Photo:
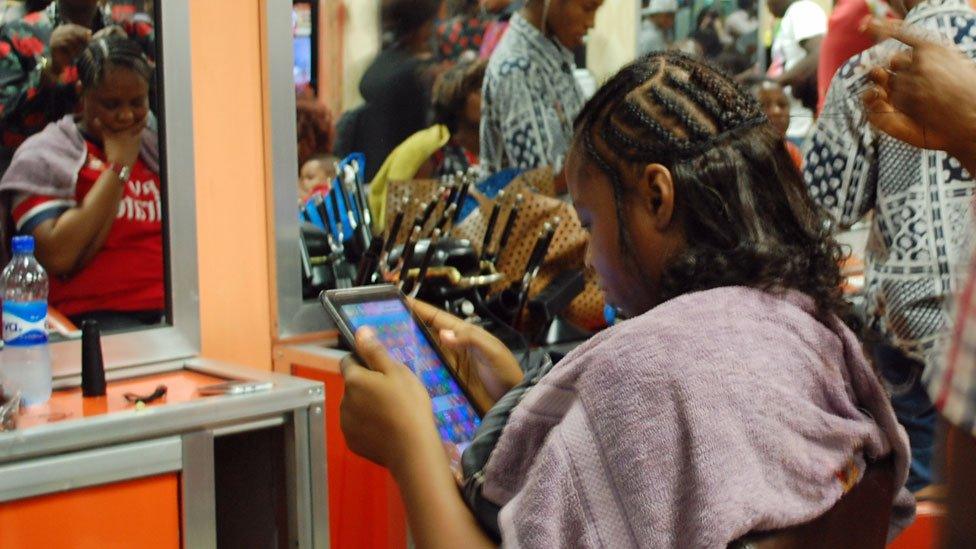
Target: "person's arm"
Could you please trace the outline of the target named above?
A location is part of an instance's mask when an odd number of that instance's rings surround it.
[[[102,248],[114,223],[126,181],[121,181],[116,171],[105,169],[81,203],[55,218],[46,220],[32,230],[36,241],[36,256],[46,270],[56,275],[69,275],[84,267]],[[131,168],[135,164],[140,148],[144,122],[121,132],[103,130],[106,159],[110,163]]]
[[[480,527],[462,499],[437,432],[431,411],[431,402],[426,390],[409,368],[391,358],[370,328],[363,328],[356,333],[356,351],[369,369],[358,364],[350,355],[342,360],[341,367],[345,383],[345,392],[340,407],[340,423],[349,448],[359,455],[390,470],[399,487],[406,511],[412,537],[417,547],[427,549],[464,547],[468,548],[491,547],[495,546]]]
[[[806,56],[789,70],[784,72],[778,79],[781,85],[786,86],[797,86],[808,81],[815,76],[818,68],[820,48],[824,37],[821,35],[806,39],[801,44],[806,52]]]
[[[855,71],[864,61],[860,55],[849,60],[838,72],[830,86],[823,111],[817,122],[814,135],[804,163],[804,178],[813,199],[828,212],[840,228],[850,227],[874,207],[878,173],[876,143],[877,136],[868,122],[860,100],[851,89],[862,85],[861,76],[855,76]]]
[[[60,79],[61,72],[87,44],[91,34],[90,30],[76,25],[61,25],[52,33],[50,48],[33,35],[31,26],[23,24],[12,24],[4,27],[0,35],[0,123],[9,123],[16,118],[22,118],[33,113],[43,114],[47,99],[43,91],[63,85]],[[47,62],[45,67],[41,62],[45,57]]]
[[[919,148],[945,151],[959,160],[970,174],[976,174],[976,63],[956,48],[929,40],[894,22],[874,21],[866,29],[879,39],[896,39],[911,47],[911,52],[899,52],[884,64],[874,67],[868,75],[874,85],[862,97],[871,124],[891,136]]]

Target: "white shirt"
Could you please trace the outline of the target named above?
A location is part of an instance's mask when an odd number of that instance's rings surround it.
[[[811,38],[825,35],[827,30],[827,15],[820,6],[811,0],[797,0],[788,7],[781,21],[779,30],[772,44],[771,57],[770,76],[776,77],[790,70],[808,54],[801,43]],[[787,136],[801,138],[806,136],[813,124],[813,113],[807,109],[789,93],[791,100],[791,121]]]
[[[811,0],[796,0],[786,11],[781,21],[779,31],[772,44],[772,58],[774,66],[778,62],[783,64],[783,71],[789,71],[808,54],[801,43],[813,37],[825,35],[827,30],[827,16],[821,7]]]
[[[653,52],[666,50],[669,46],[671,42],[667,33],[659,28],[654,22],[649,19],[642,19],[641,26],[638,37],[638,55],[645,55]]]

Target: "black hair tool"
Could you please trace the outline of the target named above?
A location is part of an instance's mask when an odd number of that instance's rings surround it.
[[[425,229],[428,222],[437,208],[440,202],[440,199],[443,195],[444,189],[442,186],[426,206],[420,218],[416,224],[420,226],[422,231]]]
[[[460,185],[453,181],[448,188],[449,190],[445,200],[445,209],[455,202],[460,190]]]
[[[489,251],[494,234],[495,227],[500,212],[502,199],[504,198],[504,191],[499,191],[491,212],[483,239],[480,259],[483,260],[489,258]]]
[[[472,184],[470,181],[465,181],[461,186],[456,200],[457,208],[454,215],[453,223],[456,225],[460,218],[463,209],[469,194],[470,188]]]
[[[437,224],[435,226],[435,230],[445,234],[449,231],[448,227],[452,220],[457,209],[457,204],[451,203],[445,210]]]
[[[518,293],[518,302],[513,319],[513,325],[519,324],[521,316],[526,304],[531,283],[538,274],[547,254],[553,238],[556,229],[561,221],[557,216],[551,223],[545,223],[528,260],[526,265],[526,269],[521,282]]]
[[[363,173],[364,167],[359,165],[359,161],[353,160],[352,164],[354,176],[354,181],[356,193],[360,204],[363,224],[367,227],[367,234],[371,234],[372,228],[372,217],[370,207],[364,191],[364,185],[360,182],[360,177]]]
[[[436,252],[437,246],[441,233],[440,228],[434,228],[430,239],[428,239],[426,252],[420,265],[417,276],[410,291],[406,293],[412,297],[416,297],[420,290],[426,276],[431,263]]]
[[[395,245],[405,216],[405,209],[409,202],[408,198],[404,198],[397,210],[392,223],[389,227],[383,252],[388,255]]]
[[[500,237],[496,251],[491,257],[492,261],[497,263],[500,258],[502,252],[506,247],[511,234],[514,228],[519,212],[522,203],[524,198],[521,193],[516,196],[515,202],[510,211]]]
[[[362,286],[372,283],[374,279],[373,275],[377,269],[384,246],[384,237],[381,235],[374,238],[371,242],[369,247],[360,260],[358,267],[358,272],[355,286]]]
[[[404,245],[401,253],[399,273],[399,284],[402,289],[407,274],[409,270],[409,266],[412,261],[417,241],[419,240],[421,231],[420,227],[415,225],[410,235]]]

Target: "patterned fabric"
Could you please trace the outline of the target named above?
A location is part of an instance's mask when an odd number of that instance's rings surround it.
[[[928,391],[936,407],[944,417],[959,428],[976,436],[976,262],[970,263],[968,279],[956,303],[958,313],[946,359],[935,363],[929,373]]]
[[[49,42],[55,27],[63,22],[58,9],[58,2],[53,2],[47,9],[29,14],[17,21],[10,22],[0,27],[0,175],[6,169],[16,148],[30,136],[40,131],[48,124],[74,111],[78,100],[75,88],[78,78],[76,67],[67,67],[55,83],[47,84],[42,80],[41,60],[49,54]],[[91,28],[96,32],[107,26],[120,25],[130,37],[141,45],[151,60],[154,56],[154,26],[144,16],[117,22],[106,15],[98,14]]]
[[[574,62],[572,53],[553,39],[547,38],[517,13],[511,17],[510,26],[489,61],[483,85],[480,159],[489,173],[512,167],[524,169],[551,166],[558,172],[561,168],[571,140],[573,120],[583,107],[584,96],[573,75]]]
[[[848,227],[873,210],[874,218],[867,251],[866,279],[867,313],[884,336],[911,356],[931,365],[938,359],[936,348],[947,327],[949,318],[944,306],[948,297],[953,295],[960,269],[965,267],[972,221],[971,204],[976,184],[956,160],[941,152],[920,150],[874,130],[867,121],[860,97],[868,85],[866,70],[885,63],[893,52],[905,46],[888,40],[852,58],[840,68],[829,90],[824,109],[806,157],[805,178],[813,197],[831,213],[841,227]],[[964,0],[932,0],[918,4],[906,17],[906,24],[954,40],[967,55],[976,58],[976,15]]]
[[[437,45],[435,53],[439,60],[457,61],[460,56],[468,51],[479,52],[483,42],[483,37],[488,27],[494,19],[478,15],[472,16],[466,15],[451,18],[437,23],[435,34]]]

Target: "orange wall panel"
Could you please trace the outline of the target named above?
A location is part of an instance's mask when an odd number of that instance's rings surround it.
[[[325,423],[328,479],[329,519],[331,547],[341,548],[352,547],[366,549],[405,549],[407,545],[407,528],[405,512],[397,486],[388,471],[352,453],[345,442],[339,422],[339,407],[344,391],[343,379],[337,371],[294,364],[291,373],[295,376],[322,381],[326,390],[326,404]]]
[[[271,370],[272,320],[269,273],[270,264],[267,223],[269,212],[265,158],[265,132],[261,34],[263,1],[259,0],[194,0],[190,3],[199,277],[202,356],[267,370]]]
[[[180,532],[179,476],[174,473],[14,501],[0,504],[0,547],[8,548],[81,549],[107,549],[137,547],[141,549],[178,549],[181,543]]]

